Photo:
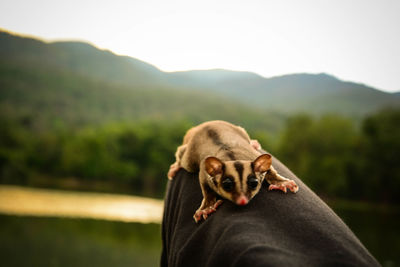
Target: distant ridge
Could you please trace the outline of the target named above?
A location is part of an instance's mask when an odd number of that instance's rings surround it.
[[[55,70],[68,71],[85,77],[133,88],[172,88],[189,92],[197,92],[217,94],[224,99],[230,99],[258,109],[271,110],[282,113],[303,112],[317,114],[332,112],[358,117],[388,106],[400,107],[400,93],[387,93],[362,84],[344,81],[325,73],[315,74],[299,73],[268,78],[249,72],[232,71],[220,69],[183,71],[179,72],[163,72],[154,66],[134,58],[116,55],[110,51],[102,50],[83,42],[61,42],[47,43],[30,38],[23,37],[0,31],[0,62],[4,65],[12,65],[23,69],[34,68],[39,64]]]
[[[91,45],[79,42],[64,42],[48,43],[30,38],[24,38],[0,31],[0,121],[1,125],[22,123],[31,129],[39,131],[54,129],[80,129],[87,126],[121,123],[132,123],[146,121],[155,121],[162,123],[181,121],[189,123],[198,123],[213,119],[222,119],[254,129],[261,129],[276,132],[282,126],[283,120],[281,115],[276,113],[267,119],[260,110],[221,96],[215,93],[183,89],[178,86],[172,86],[168,79],[168,75],[149,64],[133,58],[114,55],[112,52],[98,49]]]
[[[153,85],[158,81],[157,77],[164,74],[154,66],[139,60],[124,56],[118,56],[107,50],[101,50],[87,43],[81,42],[59,42],[47,43],[34,39],[17,36],[4,32],[0,32],[0,54],[3,60],[13,64],[21,64],[25,67],[32,67],[39,62],[43,66],[61,69],[66,69],[70,71],[100,79],[118,83],[127,84]]]

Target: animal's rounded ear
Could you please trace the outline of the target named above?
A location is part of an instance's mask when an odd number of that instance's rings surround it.
[[[269,154],[262,154],[264,155],[260,155],[253,163],[254,168],[253,166],[255,172],[261,172],[261,173],[265,172],[270,168],[272,161],[272,156]]]
[[[206,171],[210,176],[214,176],[220,174],[222,174],[223,166],[223,164],[218,158],[214,157],[209,157],[205,159],[205,167]]]

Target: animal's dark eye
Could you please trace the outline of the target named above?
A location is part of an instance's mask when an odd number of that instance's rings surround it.
[[[258,185],[258,179],[254,176],[250,176],[248,179],[247,183],[248,187],[252,190],[256,189]]]
[[[222,181],[222,186],[224,190],[230,192],[228,191],[232,191],[234,187],[234,183],[231,178],[227,178]]]

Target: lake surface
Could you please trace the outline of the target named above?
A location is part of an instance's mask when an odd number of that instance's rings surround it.
[[[8,216],[0,215],[0,266],[50,266],[81,267],[94,266],[98,267],[123,266],[159,266],[161,243],[160,224],[128,223],[87,219],[78,219]]]
[[[154,223],[161,223],[162,212],[163,208],[163,201],[149,198],[140,197],[125,195],[98,193],[91,193],[42,189],[16,186],[0,185],[0,213],[15,215],[58,217],[85,218],[129,222]]]
[[[334,208],[335,211],[353,231],[360,240],[365,246],[383,266],[400,266],[400,214],[398,211],[390,209],[389,210],[375,209],[364,210],[348,208]]]
[[[160,224],[162,212],[162,201],[128,196],[104,194],[60,191],[7,186],[0,186],[0,212],[7,215],[0,215],[0,257],[2,266],[158,266],[161,252],[161,229]],[[400,215],[398,210],[369,207],[360,207],[352,204],[340,205],[330,203],[339,216],[345,221],[364,244],[383,266],[400,266]]]

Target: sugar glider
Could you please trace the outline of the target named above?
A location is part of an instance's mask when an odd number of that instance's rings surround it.
[[[294,193],[298,192],[298,187],[296,183],[278,174],[271,164],[272,160],[270,154],[262,153],[259,143],[255,140],[251,140],[248,134],[243,128],[224,121],[210,121],[201,124],[188,130],[184,137],[183,144],[178,147],[175,156],[177,161],[172,164],[168,173],[168,178],[172,179],[181,167],[190,172],[199,172],[199,180],[203,196],[202,204],[193,216],[196,222],[207,218],[209,214],[214,213],[223,200],[217,200],[217,195],[229,200],[238,205],[246,205],[258,192],[264,179],[266,179],[270,185],[268,190],[278,189],[287,192],[287,189]]]

